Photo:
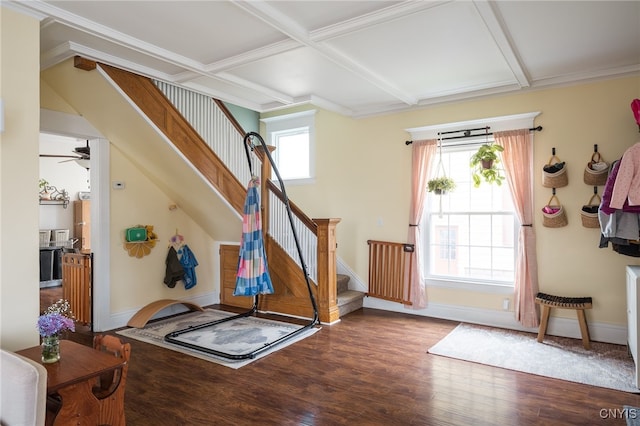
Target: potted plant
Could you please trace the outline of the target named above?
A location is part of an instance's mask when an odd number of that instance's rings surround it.
[[[457,186],[454,180],[448,177],[444,176],[445,177],[439,177],[432,179],[428,181],[427,186],[428,192],[433,192],[438,195],[444,194],[448,191],[452,191]]]
[[[497,144],[482,144],[479,148],[472,156],[470,161],[470,165],[473,170],[472,175],[475,187],[479,187],[483,179],[486,183],[501,185],[505,178],[502,174],[502,170],[497,167],[500,162],[498,153],[504,151],[503,147]]]
[[[49,182],[44,179],[40,178],[42,179],[39,179],[40,199],[44,200],[48,200],[51,198],[50,193]]]

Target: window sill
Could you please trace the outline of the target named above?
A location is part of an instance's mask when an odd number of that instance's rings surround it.
[[[461,290],[480,293],[491,294],[503,294],[514,295],[514,288],[513,284],[505,284],[481,282],[461,281],[457,280],[435,279],[426,279],[425,282],[427,287],[436,287],[441,288]]]

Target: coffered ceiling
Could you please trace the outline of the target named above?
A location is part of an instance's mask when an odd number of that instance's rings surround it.
[[[262,113],[308,102],[356,118],[454,101],[594,80],[640,74],[640,1],[330,1],[265,1],[261,0],[171,1],[26,1],[2,0],[2,5],[41,18],[41,66],[43,70],[76,54],[154,78],[177,84]]]

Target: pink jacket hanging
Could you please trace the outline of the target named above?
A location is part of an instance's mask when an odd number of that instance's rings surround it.
[[[630,206],[635,206],[640,205],[640,141],[628,149],[623,155],[613,189],[611,198],[610,207],[621,210],[627,198]]]

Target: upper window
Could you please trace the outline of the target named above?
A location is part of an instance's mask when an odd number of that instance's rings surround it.
[[[430,192],[424,211],[422,224],[423,234],[424,275],[431,284],[460,285],[481,284],[513,286],[516,249],[516,217],[510,193],[506,182],[500,186],[483,182],[477,189],[474,185],[469,165],[471,156],[477,149],[479,145],[442,147],[442,160],[446,174],[456,181],[456,189],[444,195],[436,195]],[[437,159],[432,170],[437,173]]]
[[[315,111],[307,111],[298,113],[275,117],[262,119],[265,124],[268,143],[275,147],[272,157],[280,174],[281,178],[289,183],[301,183],[312,182],[315,177],[315,134],[314,123]],[[275,172],[271,179],[276,179]]]

